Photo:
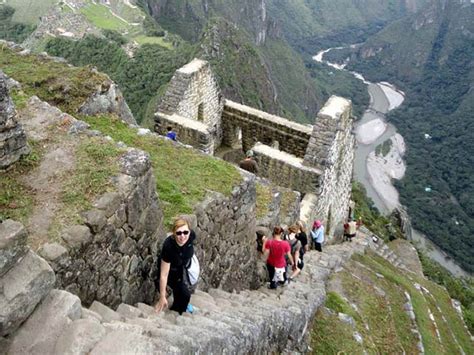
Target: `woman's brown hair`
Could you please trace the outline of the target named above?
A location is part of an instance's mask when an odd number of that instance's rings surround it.
[[[306,230],[305,225],[303,221],[300,220],[296,223],[300,230],[300,232],[306,233]]]
[[[293,225],[289,227],[288,231],[289,233],[293,233],[297,234],[299,229],[299,226],[297,225]]]
[[[279,235],[283,234],[284,231],[282,227],[278,226],[275,226],[273,231],[273,235]]]
[[[177,218],[174,222],[172,230],[172,231],[174,235],[177,230],[178,229],[184,226],[188,226],[190,229],[188,221],[182,218]]]

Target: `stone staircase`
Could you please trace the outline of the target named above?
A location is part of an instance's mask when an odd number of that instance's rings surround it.
[[[295,282],[276,290],[270,290],[265,287],[233,294],[219,289],[212,289],[207,292],[198,291],[190,298],[196,312],[180,316],[174,312],[168,311],[157,314],[152,307],[140,303],[135,306],[120,304],[116,311],[98,302],[94,302],[89,309],[81,307],[80,301],[76,296],[65,291],[53,290],[54,274],[46,262],[27,249],[24,243],[26,234],[20,223],[4,220],[0,237],[0,261],[5,260],[4,255],[15,255],[8,263],[15,259],[15,264],[0,279],[0,332],[0,354],[113,354],[174,353],[259,353],[307,350],[308,331],[318,307],[324,303],[326,293],[325,283],[331,272],[336,270],[356,252],[361,254],[372,243],[368,237],[355,238],[353,242],[329,246],[321,253],[311,251],[305,255],[305,268]],[[5,234],[5,230],[16,231]]]

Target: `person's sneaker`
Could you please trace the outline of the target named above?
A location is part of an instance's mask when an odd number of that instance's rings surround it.
[[[194,306],[193,308],[192,304],[189,303],[187,306],[186,312],[192,314],[194,311]]]

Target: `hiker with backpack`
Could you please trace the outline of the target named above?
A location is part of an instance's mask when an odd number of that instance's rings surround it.
[[[314,247],[317,251],[322,252],[322,245],[324,241],[324,227],[321,222],[321,221],[317,220],[315,221],[314,221],[312,230],[310,232]]]
[[[295,265],[291,253],[291,247],[287,240],[282,240],[283,230],[280,226],[276,226],[273,231],[273,239],[267,240],[264,246],[264,257],[266,260],[270,283],[269,288],[272,289],[276,289],[279,284],[283,285],[287,282],[286,277],[286,268],[287,264],[285,258],[287,255],[290,265]]]
[[[189,224],[186,220],[179,218],[174,223],[172,231],[172,235],[168,236],[164,241],[160,257],[159,296],[159,300],[154,309],[159,312],[167,308],[168,304],[166,292],[167,285],[172,289],[174,301],[170,309],[181,314],[187,311],[192,314],[193,308],[190,303],[191,294],[197,281],[196,267],[199,274],[199,269],[196,257],[195,258],[193,244],[196,238],[195,232],[190,229]],[[190,274],[190,270],[193,270],[193,274]]]
[[[291,249],[291,254],[293,258],[294,262],[291,276],[289,277],[289,281],[293,281],[296,276],[300,273],[304,265],[301,259],[301,255],[302,245],[300,241],[296,238],[299,228],[297,225],[289,226],[288,235],[288,241],[290,245]]]

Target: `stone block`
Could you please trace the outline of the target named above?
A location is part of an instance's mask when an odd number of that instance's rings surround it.
[[[133,177],[139,177],[144,175],[151,167],[151,163],[149,155],[145,152],[137,149],[129,149],[120,159],[120,165],[122,173]]]
[[[62,231],[61,236],[63,240],[67,243],[69,247],[74,248],[79,248],[83,246],[88,244],[92,239],[92,235],[89,227],[82,225],[75,225],[70,227],[69,227]],[[91,225],[91,228],[94,224],[97,228],[98,219],[101,217],[91,211],[87,218],[87,223]]]
[[[79,319],[68,325],[57,342],[55,348],[54,353],[58,355],[77,355],[88,354],[93,348],[106,334],[106,330],[97,320],[89,319]]]
[[[102,317],[105,322],[117,321],[121,321],[122,320],[122,316],[108,307],[101,303],[95,300],[89,308],[92,311],[98,314]]]
[[[27,231],[21,223],[9,219],[0,223],[0,277],[4,274],[14,265],[16,261],[24,255],[28,250],[26,245],[27,235]]]
[[[57,290],[52,290],[46,298],[40,304],[35,311],[22,326],[12,337],[12,341],[9,350],[10,354],[50,354],[54,353],[55,345],[61,334],[69,324],[81,317],[81,304],[79,298],[65,291]]]
[[[66,248],[61,245],[57,243],[47,243],[42,246],[38,252],[40,256],[51,262],[56,262],[69,254]]]
[[[93,349],[88,355],[95,355],[112,354],[117,355],[121,354],[125,355],[134,354],[150,354],[162,352],[153,342],[151,338],[125,331],[117,330],[118,331],[113,331],[106,335]]]
[[[107,218],[111,216],[118,210],[122,201],[120,194],[115,192],[107,192],[100,197],[99,200],[94,203],[94,207],[96,208],[104,211]]]
[[[144,318],[144,314],[142,311],[135,307],[123,303],[118,306],[117,311],[120,314],[126,318]]]
[[[101,231],[105,225],[106,225],[107,221],[104,211],[98,210],[99,209],[95,209],[82,213],[84,220],[85,224],[90,227],[93,233],[97,233]]]
[[[16,330],[21,323],[27,319],[37,305],[50,291],[53,287],[55,282],[55,276],[53,271],[47,262],[32,252],[30,251],[21,260],[0,279],[0,336],[4,336],[11,333]]]

